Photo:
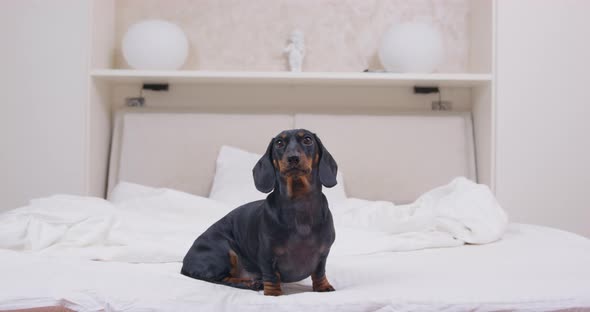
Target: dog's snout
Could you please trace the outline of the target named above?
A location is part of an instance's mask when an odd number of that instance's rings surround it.
[[[287,159],[287,160],[290,166],[291,165],[295,165],[299,164],[300,158],[300,157],[295,155],[293,156],[289,156]]]

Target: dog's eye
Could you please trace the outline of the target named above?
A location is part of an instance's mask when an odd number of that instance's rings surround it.
[[[275,146],[278,148],[283,148],[285,144],[284,141],[279,139],[280,140],[276,140],[275,142]]]
[[[308,146],[313,144],[313,139],[312,141],[311,137],[307,136],[302,140],[304,141],[302,141],[304,145],[308,145]]]

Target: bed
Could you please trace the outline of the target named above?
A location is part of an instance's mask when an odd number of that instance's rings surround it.
[[[386,116],[330,115],[248,115],[181,113],[154,111],[122,111],[116,117],[109,168],[108,200],[67,195],[58,195],[34,200],[27,206],[0,214],[0,310],[32,309],[36,311],[210,311],[228,310],[251,311],[420,311],[590,311],[590,240],[578,235],[542,226],[508,223],[506,215],[487,187],[474,183],[477,173],[471,116],[467,113],[401,114]],[[307,128],[317,133],[340,165],[339,186],[325,191],[336,221],[337,241],[328,260],[327,272],[336,291],[331,293],[313,293],[310,279],[284,285],[285,296],[269,298],[258,292],[205,283],[179,274],[182,257],[196,236],[210,224],[240,203],[261,198],[251,182],[251,167],[272,136],[285,128]]]

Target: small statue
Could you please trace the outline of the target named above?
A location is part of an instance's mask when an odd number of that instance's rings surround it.
[[[299,31],[300,30],[296,30],[291,33],[290,38],[290,42],[288,46],[284,49],[284,53],[288,53],[288,59],[291,72],[301,72],[302,65],[304,56],[305,56],[304,36],[303,32]]]

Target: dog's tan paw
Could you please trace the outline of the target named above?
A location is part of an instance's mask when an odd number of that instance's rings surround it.
[[[280,296],[283,294],[280,283],[276,283],[276,284],[268,282],[264,282],[264,295],[267,296]]]
[[[313,291],[318,292],[328,292],[335,291],[334,287],[332,285],[328,284],[327,284],[325,285],[324,285],[316,287],[313,288]]]
[[[317,279],[313,279],[313,291],[318,292],[328,292],[335,291],[334,287],[330,284],[325,276],[321,277],[323,278]]]

